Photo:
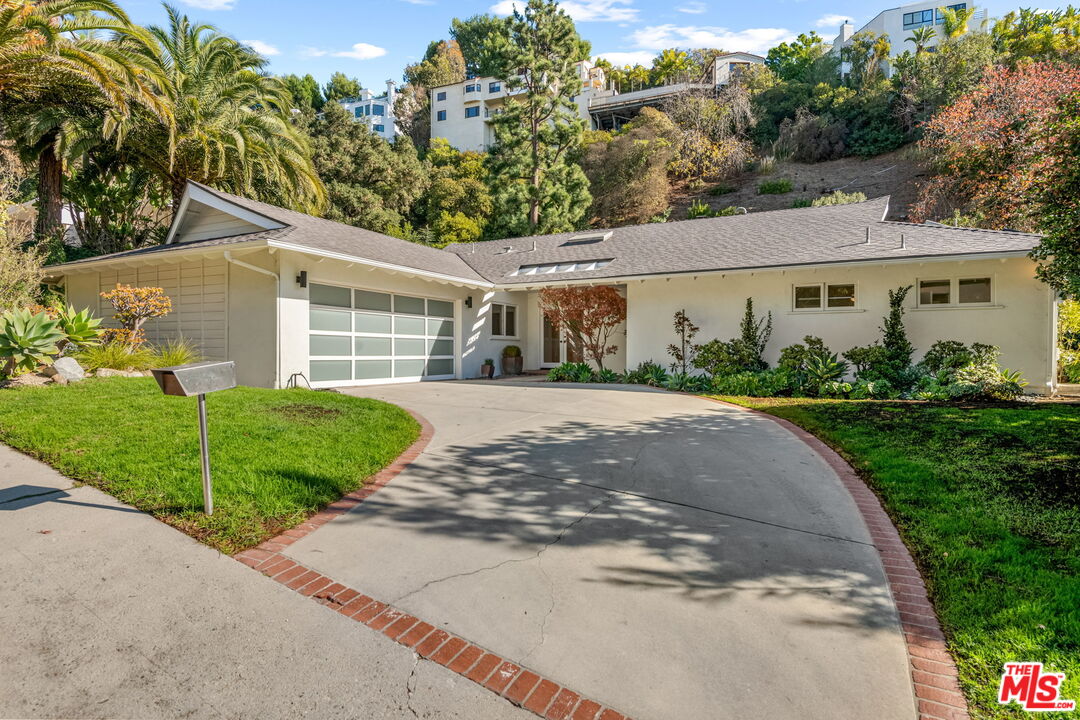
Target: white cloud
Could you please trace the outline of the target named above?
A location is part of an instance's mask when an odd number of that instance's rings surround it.
[[[559,6],[576,22],[634,22],[638,20],[638,9],[631,7],[633,0],[564,0]],[[489,8],[490,13],[503,16],[511,15],[516,5],[520,8],[521,0],[501,0]]]
[[[784,28],[752,28],[736,31],[721,27],[699,26],[677,26],[672,24],[644,27],[632,33],[630,37],[633,45],[638,48],[656,51],[672,47],[695,48],[711,47],[730,52],[739,51],[763,54],[770,48],[781,42],[787,42],[795,39],[795,34]]]
[[[839,28],[840,25],[851,20],[851,16],[848,16],[836,14],[827,14],[817,19],[814,24],[818,28]]]
[[[260,55],[267,57],[279,55],[280,51],[278,48],[265,42],[258,40],[242,40],[243,44],[247,45]]]
[[[405,2],[409,4],[416,5],[427,6],[435,4],[433,0],[400,0],[401,2]]]
[[[654,51],[635,51],[613,52],[600,53],[595,57],[605,59],[615,66],[620,67],[627,65],[633,66],[639,64],[647,67],[651,66],[652,61],[656,54]]]
[[[387,49],[370,44],[361,42],[353,45],[351,50],[332,53],[334,57],[339,57],[350,58],[358,60],[367,60],[383,56],[387,54]]]
[[[323,49],[305,46],[300,48],[300,55],[309,58],[316,58],[326,56],[329,52]]]
[[[692,1],[694,2],[689,2],[682,6],[676,7],[676,11],[688,14],[703,14],[708,10],[707,6],[704,2]]]
[[[201,9],[216,11],[217,10],[230,10],[234,8],[236,0],[182,0],[184,4]]]

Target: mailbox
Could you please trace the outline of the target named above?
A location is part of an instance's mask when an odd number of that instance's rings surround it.
[[[201,468],[204,502],[204,511],[208,516],[213,514],[213,503],[212,484],[209,457],[205,393],[228,389],[236,387],[235,374],[235,364],[231,361],[209,361],[151,370],[164,395],[177,396],[197,396],[200,438]]]
[[[164,395],[193,396],[236,387],[235,372],[235,364],[231,361],[209,361],[151,370]]]

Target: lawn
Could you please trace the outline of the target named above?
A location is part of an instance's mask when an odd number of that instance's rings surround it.
[[[215,513],[208,518],[202,512],[196,399],[164,396],[151,378],[92,379],[64,387],[30,387],[0,391],[0,441],[46,462],[73,479],[93,485],[229,554],[247,548],[302,522],[314,512],[356,488],[390,462],[419,436],[419,424],[401,408],[374,400],[306,390],[271,390],[243,387],[207,395]]]
[[[922,571],[958,665],[962,685],[975,718],[1028,717],[1018,706],[1000,707],[995,696],[1004,661],[1035,660],[1068,675],[1062,697],[1080,700],[1080,406],[1048,403],[997,407],[963,407],[916,403],[739,398],[721,398],[785,418],[818,435],[845,456],[878,494]],[[1043,717],[1067,717],[1064,713],[1039,713]]]

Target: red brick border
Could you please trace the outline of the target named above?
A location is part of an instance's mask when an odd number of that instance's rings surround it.
[[[878,551],[898,613],[908,652],[910,672],[920,720],[969,720],[968,705],[958,683],[958,673],[920,573],[898,532],[875,493],[870,489],[849,463],[827,444],[806,430],[785,419],[760,411],[713,398],[704,398],[716,403],[749,412],[772,421],[789,431],[815,452],[832,468],[852,497],[867,526],[873,544]]]
[[[342,497],[295,528],[286,531],[254,548],[237,553],[233,557],[285,586],[375,630],[413,650],[421,657],[441,665],[547,720],[631,720],[627,716],[464,639],[436,627],[432,624],[335,581],[281,554],[289,545],[357,506],[388,483],[423,452],[435,432],[431,424],[416,412],[408,411],[422,426],[417,440],[392,463],[368,480],[364,487]]]

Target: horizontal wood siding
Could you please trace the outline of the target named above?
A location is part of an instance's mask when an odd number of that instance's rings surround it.
[[[150,320],[144,326],[148,342],[159,343],[172,339],[183,337],[197,344],[207,359],[225,360],[227,351],[227,266],[224,260],[192,261],[155,267],[124,269],[118,272],[103,271],[99,276],[101,292],[112,290],[118,284],[145,287],[161,287],[172,302],[172,312],[163,318]],[[111,318],[113,311],[111,304],[102,298],[97,313],[102,317]],[[105,323],[116,326],[112,320]]]
[[[189,216],[178,230],[173,241],[179,243],[225,237],[255,232],[263,229],[251,223],[219,210],[207,208]]]

